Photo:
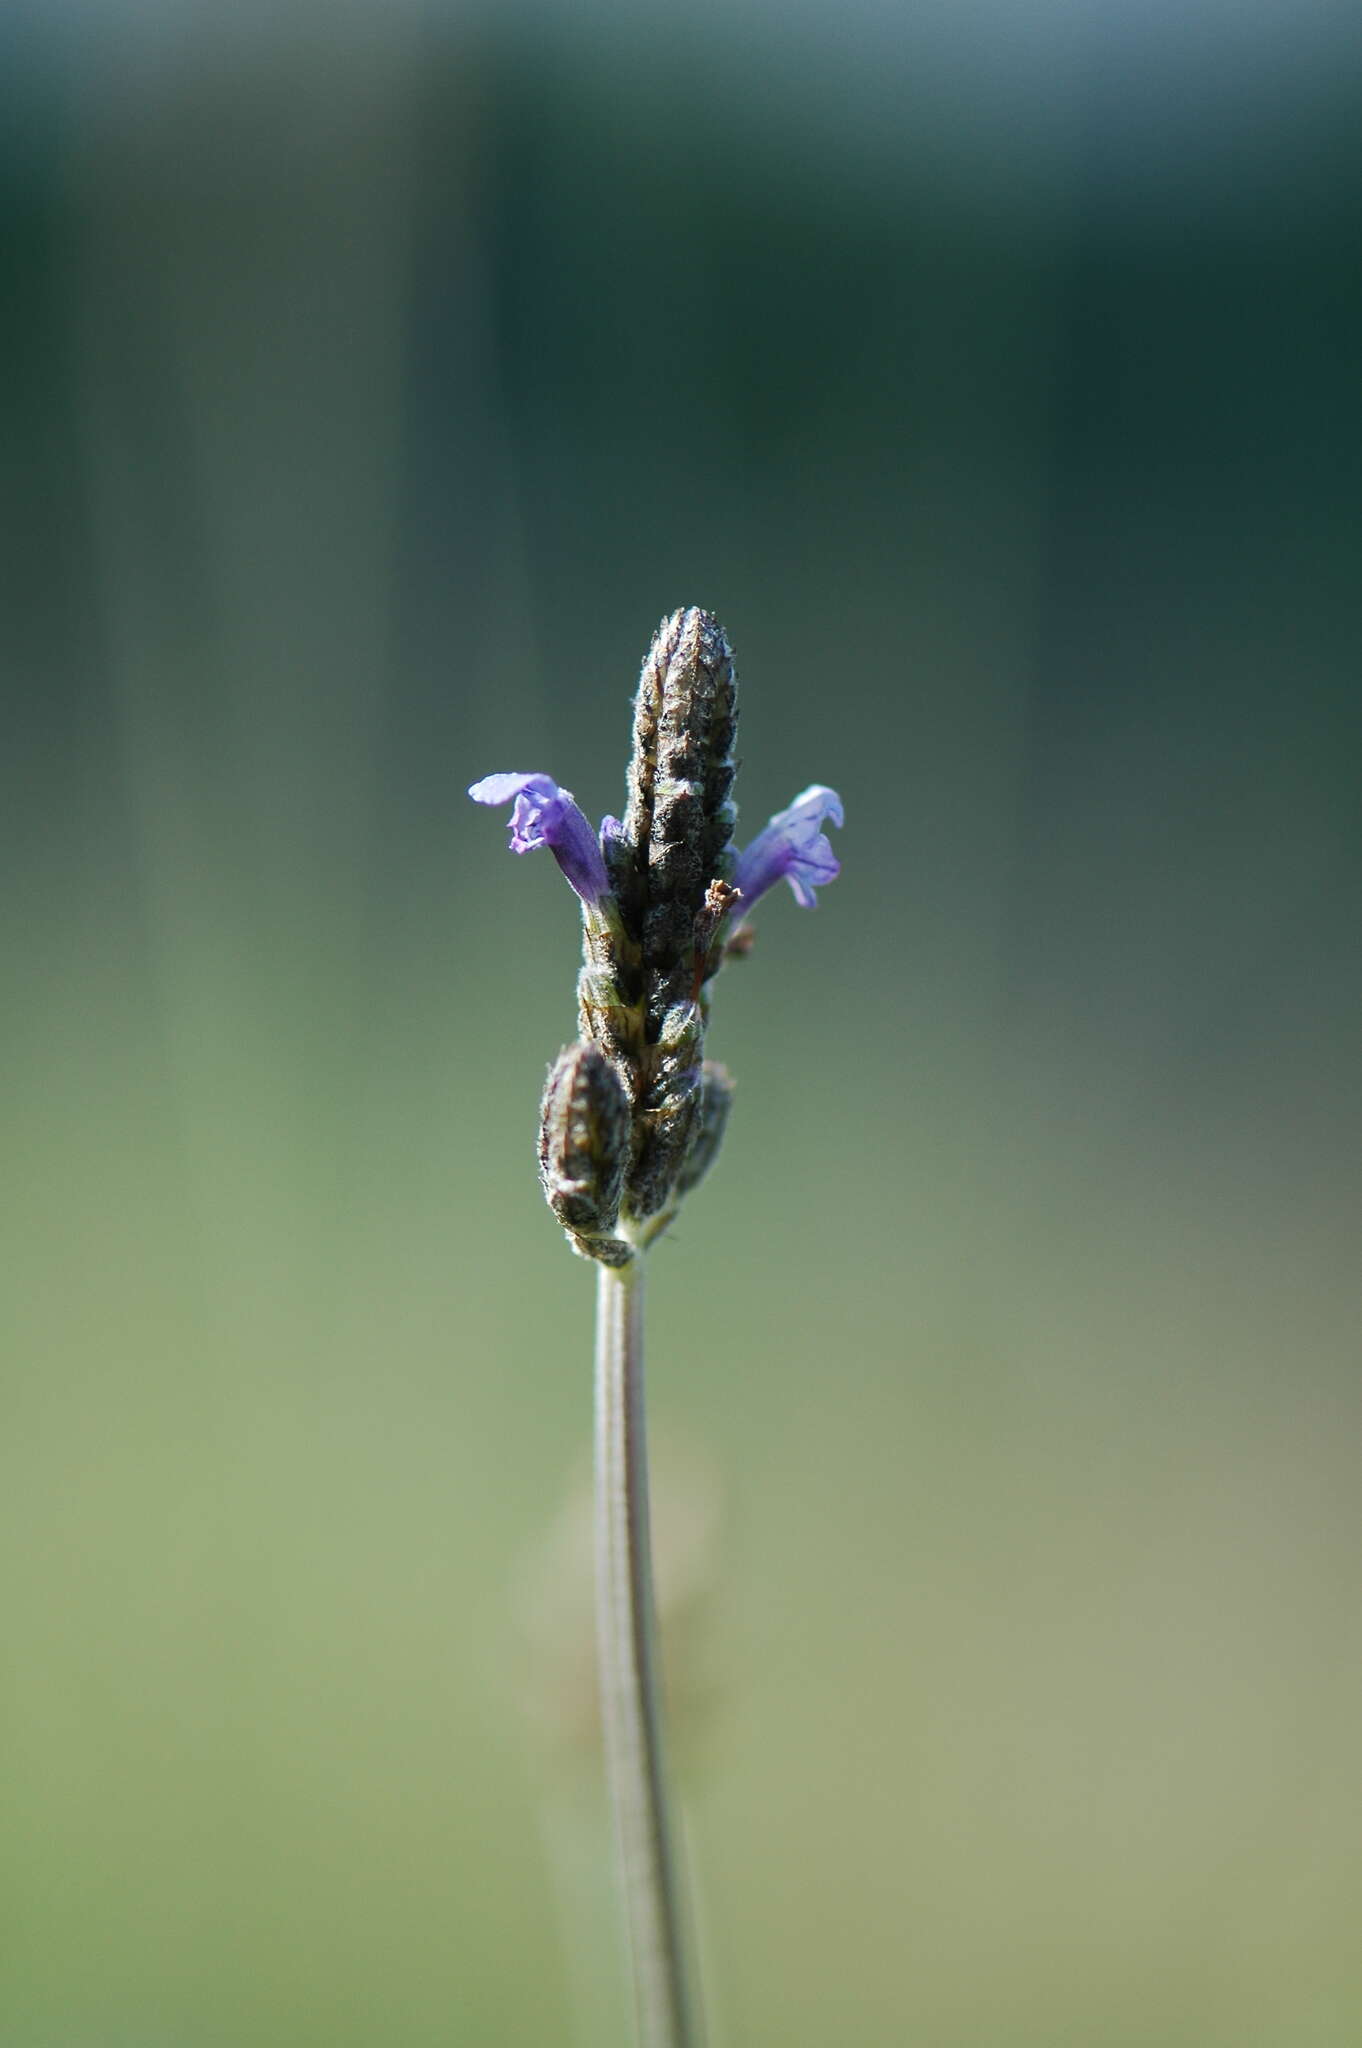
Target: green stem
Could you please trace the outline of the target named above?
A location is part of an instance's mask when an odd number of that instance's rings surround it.
[[[680,1892],[667,1806],[650,1548],[643,1365],[643,1258],[620,1268],[598,1266],[596,1373],[596,1569],[601,1696],[607,1770],[626,1904],[641,2048],[699,2048],[701,2033],[685,1965]]]

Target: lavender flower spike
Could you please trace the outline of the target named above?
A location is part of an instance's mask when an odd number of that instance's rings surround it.
[[[843,823],[843,806],[837,792],[823,785],[814,785],[801,792],[786,809],[773,816],[763,830],[739,856],[733,881],[742,895],[744,912],[780,879],[787,879],[798,903],[804,908],[816,908],[815,886],[829,883],[840,873],[840,864],[821,828],[827,818],[840,828]]]
[[[509,845],[518,855],[547,845],[572,888],[589,907],[595,907],[611,890],[597,835],[570,793],[543,774],[511,773],[489,775],[470,787],[467,794],[476,802],[487,805],[513,804]]]

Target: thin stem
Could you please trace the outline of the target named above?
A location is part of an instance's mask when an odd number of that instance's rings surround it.
[[[662,1738],[650,1547],[643,1364],[643,1258],[620,1269],[599,1265],[596,1364],[596,1551],[599,1654],[607,1772],[617,1835],[630,1938],[641,2048],[699,2048],[701,2032],[686,1973],[679,1884],[670,1831]]]

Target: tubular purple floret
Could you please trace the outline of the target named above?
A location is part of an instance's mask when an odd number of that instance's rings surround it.
[[[545,774],[512,772],[490,775],[470,786],[467,795],[480,804],[498,806],[512,802],[509,848],[519,855],[546,845],[572,887],[585,904],[594,908],[611,892],[598,835],[571,795]]]
[[[843,806],[837,792],[825,785],[812,785],[799,794],[786,809],[774,815],[763,830],[739,856],[734,879],[741,896],[744,913],[781,878],[788,881],[798,903],[804,908],[816,908],[815,886],[824,886],[838,876],[841,866],[821,828],[827,819],[840,828],[843,823]]]

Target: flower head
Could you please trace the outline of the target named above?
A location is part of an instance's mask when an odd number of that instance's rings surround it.
[[[543,773],[497,773],[472,784],[467,795],[480,804],[510,806],[510,847],[518,854],[547,845],[582,904],[583,963],[578,978],[578,1042],[564,1051],[551,1073],[542,1108],[539,1168],[546,1198],[579,1252],[609,1266],[630,1261],[665,1230],[718,1152],[733,1091],[725,1071],[704,1056],[712,982],[725,960],[747,951],[752,932],[741,921],[763,894],[784,878],[802,907],[816,907],[816,890],[840,873],[824,827],[844,823],[838,792],[818,784],[804,790],[739,853],[732,847],[737,685],[731,646],[714,615],[689,606],[662,620],[644,662],[636,695],[625,815],[605,817],[598,834],[568,791]]]
[[[514,804],[510,821],[510,849],[519,854],[547,845],[573,889],[586,904],[594,907],[609,891],[610,886],[597,834],[570,794],[546,775],[510,773],[489,775],[470,787],[467,794],[476,802],[487,805]]]
[[[836,879],[841,867],[821,826],[829,819],[839,828],[843,823],[843,807],[837,792],[823,785],[814,785],[801,792],[786,809],[776,814],[739,856],[734,879],[747,910],[782,877],[788,881],[798,903],[804,908],[816,908],[815,888]]]

